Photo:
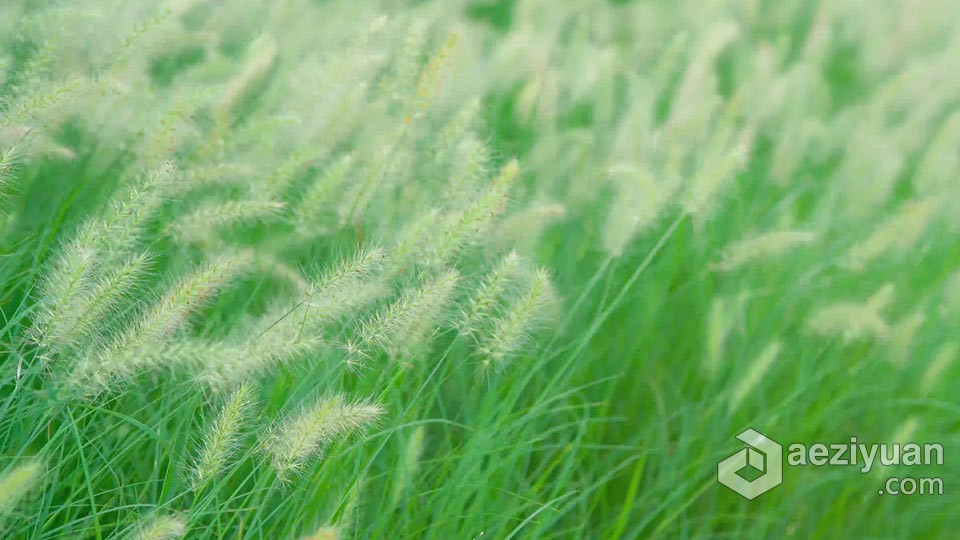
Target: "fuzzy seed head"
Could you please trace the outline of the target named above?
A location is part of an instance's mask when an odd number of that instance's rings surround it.
[[[509,196],[509,190],[519,176],[519,166],[516,160],[512,160],[504,166],[485,191],[472,202],[462,209],[443,213],[436,211],[426,213],[411,226],[401,240],[392,250],[391,255],[396,272],[415,265],[430,268],[441,268],[467,246],[473,245],[482,238],[499,216],[505,211]]]
[[[311,534],[303,537],[303,540],[340,540],[342,536],[340,531],[336,526],[326,525],[321,527]]]
[[[18,150],[14,147],[8,147],[0,150],[0,189],[6,189],[8,185],[12,182],[15,176],[18,166],[21,161],[21,156]]]
[[[461,334],[468,336],[474,336],[487,324],[492,316],[499,307],[504,294],[510,290],[522,267],[522,260],[516,252],[512,251],[506,255],[480,285],[468,302],[467,307],[459,324]]]
[[[226,201],[216,201],[203,205],[190,214],[183,216],[169,225],[166,232],[181,242],[196,242],[209,239],[216,230],[230,225],[259,222],[276,217],[284,209],[284,203],[270,200],[230,200]]]
[[[32,333],[35,341],[56,351],[78,346],[77,338],[97,322],[95,318],[104,315],[115,302],[130,292],[130,288],[138,279],[146,263],[146,257],[135,246],[141,235],[145,224],[163,200],[163,191],[174,176],[173,166],[168,163],[140,177],[124,196],[116,199],[104,215],[89,220],[81,226],[71,240],[65,243],[42,278]]]
[[[396,507],[399,503],[403,495],[405,489],[413,482],[417,475],[424,447],[424,443],[426,430],[424,425],[420,425],[414,430],[409,439],[405,448],[403,461],[399,463],[396,478],[393,483],[393,489],[391,499],[391,506]]]
[[[443,82],[450,68],[451,57],[456,47],[458,38],[455,33],[451,33],[446,42],[429,60],[420,73],[417,82],[416,92],[417,98],[417,106],[420,111],[428,109],[438,93]]]
[[[779,356],[783,345],[779,342],[773,342],[766,347],[760,355],[749,367],[744,375],[740,378],[738,383],[731,395],[728,404],[728,413],[732,414],[738,409],[744,398],[748,396],[757,386]]]
[[[255,88],[266,76],[275,63],[278,53],[278,47],[276,41],[271,36],[263,35],[251,44],[248,51],[248,60],[240,73],[230,82],[225,91],[220,104],[219,113],[223,118],[227,118],[252,92]]]
[[[920,395],[923,397],[929,396],[934,389],[943,379],[943,375],[950,366],[956,359],[960,350],[960,345],[955,342],[950,342],[941,346],[928,366],[923,375],[920,384]]]
[[[894,365],[903,366],[909,359],[911,350],[913,346],[917,332],[921,329],[926,320],[926,315],[921,311],[916,311],[895,324],[891,328],[888,345],[889,349],[889,359]]]
[[[158,368],[166,364],[164,352],[173,342],[173,337],[189,323],[191,315],[208,302],[244,269],[249,266],[249,261],[242,256],[222,257],[204,265],[197,271],[178,282],[131,326],[106,347],[83,358],[71,376],[70,384],[94,394],[107,389],[114,380],[127,379],[144,371]]]
[[[653,174],[644,168],[630,165],[618,165],[610,168],[609,175],[613,179],[616,192],[604,228],[604,248],[611,256],[619,257],[637,234],[656,224],[673,195],[675,187],[663,180],[654,178]]]
[[[915,247],[935,214],[938,204],[937,200],[929,199],[924,201],[907,203],[892,217],[875,229],[873,233],[863,241],[850,248],[845,257],[844,265],[851,270],[862,271],[866,269],[868,265],[886,253],[892,253],[903,252]]]
[[[385,250],[373,247],[361,250],[351,258],[346,259],[341,263],[322,275],[309,295],[309,303],[311,314],[319,320],[329,322],[338,320],[356,313],[360,309],[380,298],[386,293],[386,286],[380,279],[387,257]]]
[[[752,133],[746,129],[735,137],[728,137],[724,135],[725,130],[721,128],[705,150],[705,154],[700,165],[683,196],[683,209],[687,214],[696,216],[703,221],[717,205],[723,190],[736,174],[740,172],[748,162],[752,140]]]
[[[544,231],[566,215],[566,208],[563,204],[555,203],[533,204],[505,218],[489,235],[488,245],[496,252],[506,251],[512,246],[516,246],[524,251],[534,251],[538,245]]]
[[[0,474],[0,526],[2,521],[13,509],[16,504],[20,500],[40,482],[44,469],[43,464],[37,459],[28,459]]]
[[[54,352],[69,348],[81,348],[93,337],[100,337],[98,330],[115,310],[120,302],[136,291],[137,286],[142,276],[146,273],[149,257],[146,253],[137,253],[120,262],[118,266],[109,269],[86,289],[82,291],[66,305],[61,307],[63,316],[50,319],[44,335],[45,344]]]
[[[809,330],[815,334],[823,336],[840,336],[846,341],[856,341],[866,339],[884,339],[890,334],[890,326],[880,312],[881,308],[869,302],[863,303],[845,301],[835,303],[816,311],[808,320],[807,325]]]
[[[805,231],[777,231],[763,234],[739,241],[727,247],[722,254],[721,259],[716,266],[720,270],[729,271],[739,268],[747,264],[759,261],[775,259],[784,256],[798,247],[812,243],[815,238],[815,234]]]
[[[247,384],[243,384],[236,389],[222,407],[214,422],[205,433],[202,446],[192,468],[191,481],[193,487],[197,488],[223,470],[239,438],[243,422],[252,404],[253,388]]]
[[[176,515],[166,515],[151,518],[144,521],[139,527],[126,537],[129,540],[175,540],[181,538],[186,535],[187,529],[187,523],[184,518]]]
[[[321,398],[312,406],[298,413],[290,415],[274,430],[264,445],[264,449],[274,469],[280,478],[285,479],[303,467],[310,458],[316,455],[327,445],[369,425],[376,423],[383,413],[383,408],[377,404],[366,402],[349,402],[340,395]]]
[[[346,218],[337,211],[336,203],[340,201],[343,188],[355,168],[355,159],[353,155],[347,154],[326,167],[320,176],[307,189],[294,213],[293,221],[300,232],[308,235],[325,233],[331,230]]]
[[[426,347],[433,333],[443,322],[459,281],[459,273],[450,269],[414,288],[410,288],[403,292],[399,298],[362,325],[360,332],[360,344],[368,350],[372,347],[380,348],[394,359],[409,358]],[[356,362],[359,358],[348,358],[348,363]]]
[[[531,334],[550,313],[557,303],[557,298],[548,271],[539,268],[531,277],[526,289],[520,297],[507,307],[503,315],[491,323],[492,327],[479,349],[485,368],[500,369],[504,368],[510,360],[528,346]]]

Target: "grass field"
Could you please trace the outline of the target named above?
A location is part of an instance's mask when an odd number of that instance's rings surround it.
[[[0,13],[0,539],[320,539],[953,538],[959,525],[960,405],[957,400],[960,298],[960,8],[954,0],[530,0],[500,1],[4,0]],[[852,465],[795,465],[787,455],[792,445],[848,444],[939,444],[943,463]],[[781,484],[751,500],[718,483],[718,463],[748,447],[736,436],[750,427],[783,446],[782,464],[769,456],[741,474],[747,481],[783,468]],[[937,494],[907,493],[936,479]]]

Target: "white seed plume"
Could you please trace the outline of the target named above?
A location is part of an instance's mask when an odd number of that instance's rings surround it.
[[[329,271],[323,274],[310,294],[308,303],[314,316],[324,322],[331,322],[354,314],[360,309],[380,298],[386,293],[386,286],[380,278],[388,256],[382,249],[373,247],[361,250],[352,257],[346,259]]]
[[[28,458],[0,474],[0,531],[2,531],[2,523],[5,517],[9,515],[17,503],[40,482],[44,469],[43,465],[38,459]]]
[[[473,99],[463,106],[457,113],[443,128],[434,142],[433,152],[438,160],[444,157],[451,159],[462,159],[462,156],[467,155],[475,157],[487,157],[488,150],[485,145],[478,140],[474,134],[477,128],[482,111],[480,99]],[[471,170],[480,162],[472,160],[471,166],[467,166],[466,170]]]
[[[340,395],[321,398],[313,405],[298,413],[289,415],[282,423],[275,428],[264,444],[264,449],[279,477],[284,479],[304,466],[309,459],[319,453],[323,447],[353,432],[376,422],[384,412],[380,405],[366,402],[349,402]]]
[[[192,116],[198,107],[202,105],[203,93],[189,93],[184,97],[178,97],[159,114],[155,114],[154,118],[143,137],[142,142],[134,149],[140,163],[147,164],[161,163],[179,148],[185,145],[193,139],[199,138],[199,132],[193,124]]]
[[[178,195],[193,190],[218,186],[244,186],[254,174],[252,167],[239,163],[227,163],[204,165],[193,165],[188,169],[181,171],[179,176],[180,180],[175,186],[171,186],[167,191],[169,196]]]
[[[713,208],[717,207],[723,189],[746,164],[749,157],[752,140],[752,131],[745,130],[735,135],[723,135],[728,129],[720,128],[704,150],[705,153],[696,172],[683,196],[682,204],[684,211],[702,221],[707,219]]]
[[[332,525],[324,525],[312,533],[304,537],[303,540],[339,540],[343,537],[339,528]]]
[[[385,259],[385,252],[377,247],[361,251],[325,272],[294,305],[283,304],[267,311],[254,330],[235,342],[211,349],[206,354],[198,376],[200,382],[216,389],[230,388],[245,379],[266,373],[280,365],[316,349],[324,343],[324,330],[328,326],[353,316],[362,309],[387,294],[389,289],[380,277]]]
[[[431,212],[424,215],[413,225],[391,251],[391,256],[397,271],[402,271],[414,265],[428,267],[441,267],[460,252],[465,247],[473,244],[487,232],[492,224],[506,209],[510,188],[519,175],[519,166],[516,160],[511,160],[502,169],[500,173],[483,193],[463,209],[445,213]]]
[[[522,261],[517,252],[511,251],[486,277],[469,300],[459,325],[461,333],[466,336],[476,335],[489,321],[501,304],[503,297],[511,288],[521,269]]]
[[[348,365],[362,365],[362,361],[370,355],[370,348],[374,346],[382,349],[394,359],[407,358],[426,347],[433,333],[443,321],[459,280],[459,274],[454,270],[447,270],[438,276],[425,282],[418,287],[406,289],[397,300],[378,312],[369,320],[362,324],[358,343],[350,343],[346,344]]]
[[[263,189],[268,193],[280,196],[302,175],[310,169],[325,154],[326,149],[318,145],[307,145],[293,152],[274,169],[272,173],[263,180]]]
[[[181,217],[170,224],[167,229],[168,234],[172,235],[180,241],[198,241],[208,238],[218,229],[229,225],[256,222],[269,219],[274,217],[285,207],[282,202],[266,200],[230,200],[226,201],[216,201],[202,205],[189,214]]]
[[[125,537],[128,540],[175,540],[181,538],[186,535],[187,529],[187,522],[183,517],[176,515],[164,515],[146,519],[142,524]]]
[[[176,284],[155,304],[147,310],[141,317],[104,349],[84,357],[76,368],[71,378],[72,384],[93,393],[107,389],[113,380],[128,378],[147,370],[164,366],[164,350],[171,342],[171,338],[186,325],[194,312],[213,298],[215,294],[239,274],[250,262],[242,258],[223,257],[205,265]]]
[[[889,354],[889,360],[894,364],[900,366],[904,365],[909,359],[910,354],[916,334],[923,325],[926,320],[926,315],[921,311],[916,311],[903,319],[892,326],[888,340]]]
[[[408,440],[404,453],[404,459],[398,463],[396,476],[393,482],[393,488],[391,498],[391,507],[396,507],[402,498],[404,491],[413,482],[416,477],[420,467],[424,444],[426,430],[424,424],[416,427]]]
[[[912,441],[919,425],[919,419],[915,416],[910,416],[900,423],[887,440],[889,445],[897,445],[902,446]],[[877,460],[876,467],[882,470],[890,469],[894,465],[886,465]]]
[[[941,294],[942,299],[939,308],[940,314],[945,317],[953,314],[960,313],[960,271],[957,271],[947,279],[942,289]]]
[[[276,41],[268,35],[263,35],[250,45],[247,54],[248,60],[242,70],[228,85],[223,95],[218,112],[225,121],[248,96],[253,90],[266,76],[275,63],[278,52],[278,47]]]
[[[421,71],[417,80],[416,91],[416,105],[419,113],[429,109],[439,92],[440,88],[450,69],[451,57],[457,45],[458,37],[456,33],[450,33],[447,40],[429,59]]]
[[[122,197],[114,201],[109,211],[105,215],[91,219],[84,223],[70,241],[60,249],[41,282],[33,331],[34,339],[46,347],[61,350],[79,345],[72,331],[77,325],[90,317],[90,311],[99,309],[90,302],[100,302],[102,307],[107,307],[113,300],[131,292],[123,289],[136,280],[139,253],[135,248],[145,223],[163,201],[163,192],[175,173],[172,165],[168,163],[145,175]]]
[[[82,347],[88,337],[101,335],[98,326],[103,325],[108,316],[116,307],[119,302],[134,292],[149,262],[149,256],[145,253],[137,253],[110,269],[86,290],[81,291],[77,298],[71,300],[72,305],[64,307],[64,312],[71,314],[69,321],[63,317],[52,319],[45,335],[49,345],[54,351],[73,346]]]
[[[238,387],[223,405],[212,425],[207,428],[204,437],[203,442],[192,468],[191,481],[193,488],[198,487],[221,472],[235,447],[245,418],[252,403],[253,391],[252,386],[244,384]]]
[[[566,208],[563,204],[555,203],[546,203],[542,204],[535,204],[511,214],[498,225],[489,236],[489,245],[497,252],[507,251],[512,245],[523,251],[534,251],[538,245],[544,231],[554,223],[565,216]]]
[[[835,211],[856,218],[862,218],[870,215],[880,209],[890,198],[897,178],[905,161],[902,151],[884,132],[883,126],[877,126],[875,121],[868,119],[861,121],[852,130],[837,126],[833,127],[836,133],[844,133],[846,137],[844,158],[835,175],[835,189],[839,194]]]
[[[865,302],[844,301],[835,303],[818,310],[807,321],[808,329],[816,334],[824,336],[840,336],[846,341],[854,341],[870,338],[883,339],[889,336],[891,327],[880,312],[892,302],[893,288],[890,284],[881,289]]]
[[[318,234],[326,232],[341,222],[345,216],[338,215],[335,204],[340,200],[344,183],[349,180],[349,176],[353,171],[355,159],[353,155],[347,154],[329,165],[312,185],[307,189],[294,213],[293,220],[298,229],[305,234]]]
[[[766,347],[760,355],[749,367],[740,379],[737,385],[731,395],[728,404],[728,413],[734,413],[739,407],[744,398],[748,396],[759,383],[779,356],[783,345],[779,342],[773,342]]]
[[[626,247],[637,234],[656,224],[675,192],[675,185],[663,179],[658,179],[648,170],[642,167],[619,165],[610,168],[609,175],[613,179],[616,192],[603,230],[604,248],[611,256],[618,257],[622,255]]]
[[[720,259],[716,266],[719,270],[728,271],[736,269],[753,262],[778,258],[790,252],[800,246],[807,245],[813,242],[815,238],[815,234],[804,231],[776,231],[758,235],[741,240],[725,248]]]
[[[821,335],[841,335],[847,342],[868,337],[882,338],[887,336],[889,332],[889,326],[879,313],[865,305],[851,302],[841,302],[822,309],[816,312],[809,321],[809,326],[812,331]]]
[[[960,350],[960,345],[954,341],[941,346],[923,374],[920,384],[920,395],[924,397],[928,396],[941,380],[944,373],[956,359]]]
[[[529,335],[542,321],[556,304],[557,299],[548,271],[539,268],[530,279],[530,283],[522,295],[508,307],[503,315],[492,322],[492,327],[484,339],[478,351],[483,359],[484,368],[502,369],[508,362],[528,345],[530,339]]]
[[[397,100],[410,96],[410,91],[414,86],[421,67],[427,36],[428,25],[427,21],[418,18],[412,22],[406,33],[399,51],[391,65],[391,73],[385,83],[387,96]]]
[[[943,196],[956,188],[956,173],[960,165],[960,158],[955,150],[960,146],[960,112],[954,112],[942,125],[930,143],[915,173],[913,182],[921,193],[930,196]]]
[[[489,148],[474,135],[470,134],[450,149],[452,163],[449,182],[445,189],[444,199],[449,207],[459,207],[476,197],[484,179],[488,177],[491,158]]]
[[[717,89],[717,79],[714,66],[717,57],[728,45],[739,37],[741,30],[735,22],[729,19],[723,18],[711,22],[704,30],[695,46],[679,87],[671,109],[668,125],[671,131],[681,130],[682,135],[686,136],[685,131],[695,131],[703,126],[698,126],[696,120],[705,116],[702,109],[711,107]]]
[[[22,159],[18,150],[14,147],[0,149],[0,189],[4,189],[13,181],[18,166]]]
[[[915,247],[935,214],[939,203],[933,199],[909,202],[902,206],[899,212],[880,225],[868,238],[852,247],[845,256],[844,265],[853,270],[862,271],[872,262],[884,254],[891,252],[903,252]]]

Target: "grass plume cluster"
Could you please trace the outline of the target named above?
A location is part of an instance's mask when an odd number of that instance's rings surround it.
[[[925,440],[960,449],[950,381],[958,375],[960,296],[960,9],[953,0],[474,1],[311,0],[7,1],[0,3],[0,534],[14,539],[337,538],[620,538],[945,537],[957,529],[956,496],[875,498],[880,478],[839,469],[790,469],[783,486],[749,502],[716,484],[716,464],[738,449],[734,436],[749,426],[780,442]],[[955,462],[921,475],[952,477]],[[918,474],[885,466],[883,475]]]

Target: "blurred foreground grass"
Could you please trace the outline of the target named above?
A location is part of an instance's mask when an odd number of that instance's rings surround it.
[[[0,9],[0,181],[4,211],[0,259],[3,323],[0,358],[0,534],[12,538],[727,538],[950,538],[957,526],[954,451],[958,446],[958,406],[952,390],[960,309],[960,9],[950,0],[747,1],[285,2],[5,2]],[[750,426],[782,444],[936,442],[946,449],[942,467],[786,467],[783,484],[750,502],[717,483],[717,463],[743,447],[734,437]],[[877,495],[890,477],[943,477],[943,495]]]

